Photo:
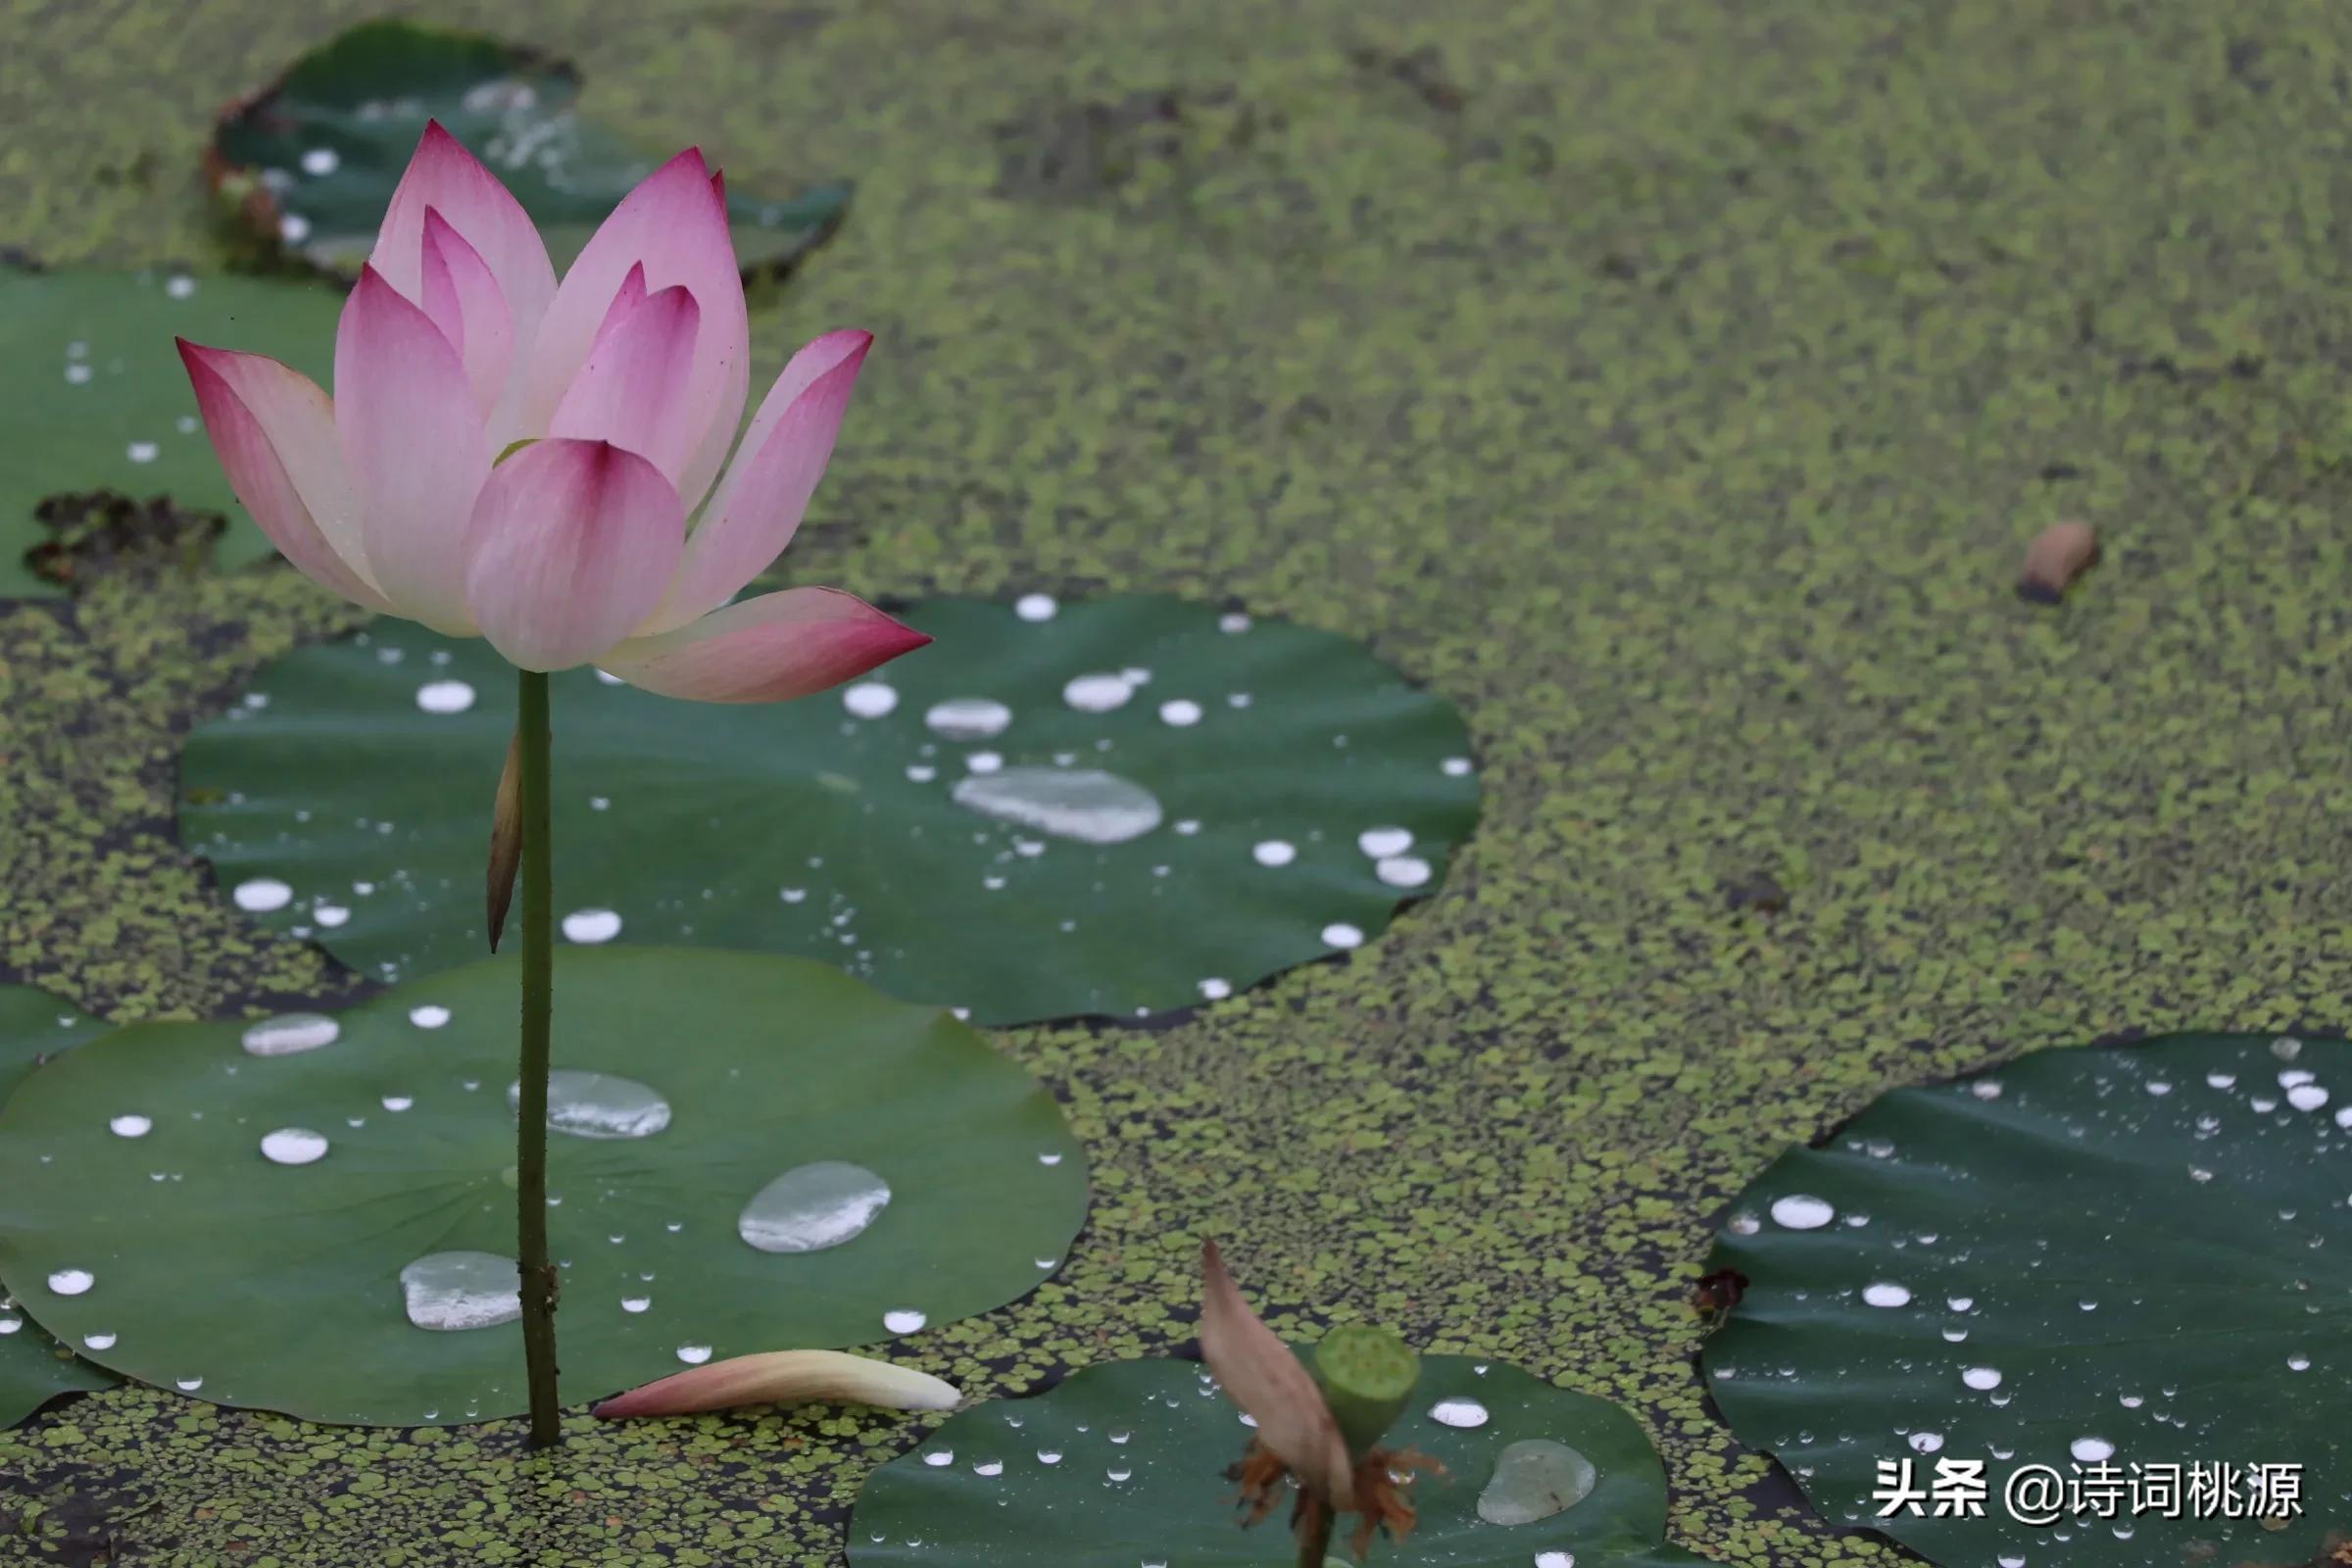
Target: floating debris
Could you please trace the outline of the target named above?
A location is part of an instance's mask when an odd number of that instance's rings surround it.
[[[2065,520],[2047,527],[2029,547],[2018,584],[2019,597],[2033,603],[2055,604],[2100,557],[2096,533],[2089,524],[2077,520]]]

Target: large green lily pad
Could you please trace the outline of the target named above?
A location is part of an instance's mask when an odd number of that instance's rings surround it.
[[[358,25],[301,58],[277,82],[229,112],[217,129],[209,165],[212,179],[267,240],[330,270],[353,276],[371,249],[385,209],[428,120],[437,119],[505,182],[539,226],[559,270],[567,265],[612,209],[658,164],[578,112],[579,75],[570,66],[495,38],[382,19]],[[770,200],[731,190],[727,203],[737,256],[747,272],[780,269],[826,237],[848,209],[850,187],[828,180],[788,199]]]
[[[2304,1563],[2343,1522],[2351,1489],[2352,1312],[2352,1045],[2256,1036],[2174,1035],[2132,1047],[2044,1051],[1969,1081],[1886,1094],[1824,1146],[1785,1154],[1743,1195],[1722,1237],[1714,1264],[1747,1276],[1745,1297],[1704,1356],[1713,1396],[1742,1441],[1777,1454],[1828,1516],[1882,1531],[1938,1563],[2034,1568],[2142,1568],[2155,1563]],[[2200,1517],[2196,1507],[2134,1507],[2132,1490],[2226,1464],[2246,1491],[2254,1465],[2299,1466],[2303,1513],[2290,1518]],[[1938,1463],[1983,1461],[1991,1495],[1983,1516],[1936,1512],[1933,1496],[1883,1518],[1881,1463],[1906,1461],[1931,1494]],[[2036,1465],[2089,1484],[2094,1506],[2123,1479],[2122,1503],[2041,1528],[2015,1520],[2003,1500],[2012,1474]]]
[[[0,1279],[57,1336],[119,1372],[214,1400],[354,1424],[452,1423],[523,1408],[522,1341],[513,1317],[514,961],[484,961],[327,1016],[133,1026],[88,1044],[34,1075],[0,1111]],[[564,1279],[560,1332],[564,1398],[574,1403],[703,1361],[759,1350],[868,1343],[1010,1301],[1054,1270],[1086,1212],[1085,1158],[1048,1092],[943,1011],[895,1003],[818,963],[757,955],[625,948],[559,952],[549,1219]],[[128,1138],[117,1118],[146,1118]]]
[[[13,1425],[56,1396],[112,1386],[118,1379],[76,1356],[21,1312],[5,1291],[0,1291],[0,1429]],[[106,1032],[107,1025],[31,987],[0,987],[0,1100],[13,1093],[43,1060]]]
[[[1298,1558],[1283,1511],[1249,1531],[1239,1527],[1227,1469],[1243,1456],[1250,1432],[1198,1362],[1162,1359],[1109,1363],[1083,1370],[1042,1397],[993,1402],[956,1414],[916,1450],[875,1472],[854,1512],[848,1543],[851,1568],[918,1563],[930,1568],[1070,1568],[1145,1563],[1199,1568],[1289,1568]],[[1370,1560],[1397,1568],[1667,1568],[1705,1561],[1663,1543],[1667,1498],[1663,1468],[1640,1425],[1613,1402],[1556,1388],[1512,1367],[1449,1356],[1426,1356],[1413,1407],[1392,1430],[1388,1444],[1441,1461],[1444,1473],[1418,1475],[1408,1492],[1420,1518],[1405,1542],[1377,1541]]]
[[[216,550],[220,564],[230,567],[269,556],[273,549],[239,507],[200,423],[193,394],[174,347],[174,335],[277,357],[326,383],[342,294],[319,282],[169,271],[37,271],[0,266],[0,363],[10,368],[0,415],[0,598],[56,594],[60,588],[29,570],[24,552],[45,537],[33,520],[36,506],[48,496],[110,490],[141,498],[167,494],[183,511],[223,513],[235,521]]]
[[[1477,786],[1459,714],[1343,637],[1164,598],[1117,598],[1060,607],[1038,595],[1018,605],[934,600],[906,613],[939,641],[848,690],[770,709],[667,702],[579,671],[554,677],[556,889],[574,938],[713,945],[822,956],[899,996],[952,1004],[990,1024],[1086,1013],[1128,1016],[1184,1007],[1370,938],[1403,898],[1430,890],[1476,816]],[[183,760],[182,834],[241,906],[382,979],[428,974],[480,952],[487,819],[513,722],[513,673],[489,648],[383,620],[357,638],[302,650],[262,672],[243,706],[194,735]]]

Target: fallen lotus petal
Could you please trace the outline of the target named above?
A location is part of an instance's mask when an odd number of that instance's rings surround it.
[[[1354,1507],[1353,1466],[1339,1426],[1311,1373],[1246,1302],[1212,1241],[1202,1244],[1203,1294],[1200,1333],[1202,1358],[1231,1400],[1256,1422],[1256,1443],[1290,1471],[1303,1489],[1338,1513]]]
[[[835,1402],[912,1410],[953,1409],[961,1400],[958,1389],[934,1376],[886,1362],[832,1350],[791,1350],[750,1354],[706,1365],[665,1377],[598,1403],[592,1413],[606,1419],[681,1414],[758,1404]]]

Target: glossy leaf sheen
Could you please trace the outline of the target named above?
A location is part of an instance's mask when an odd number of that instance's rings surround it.
[[[0,1319],[17,1319],[21,1327],[0,1336],[0,1429],[12,1426],[58,1396],[109,1387],[119,1381],[110,1373],[70,1353],[22,1309],[0,1305]],[[105,1022],[81,1014],[56,998],[30,987],[0,987],[0,1100],[13,1093],[32,1074],[38,1062],[107,1032]]]
[[[1711,1263],[1748,1276],[1745,1298],[1704,1354],[1711,1392],[1738,1436],[1788,1465],[1830,1519],[1877,1528],[1938,1563],[1976,1565],[2015,1554],[2033,1568],[2142,1568],[2158,1562],[2302,1562],[2320,1547],[2352,1482],[2352,1361],[2341,1326],[2352,1305],[2352,1227],[2345,1204],[2352,1135],[2334,1118],[2352,1100],[2352,1045],[2235,1035],[2173,1035],[2131,1047],[2046,1050],[1962,1083],[1896,1090],[1876,1102],[1824,1147],[1786,1153],[1740,1200]],[[2130,1517],[2067,1525],[2068,1540],[2012,1520],[2000,1502],[2002,1483],[2017,1466],[2047,1465],[2068,1476],[2106,1445],[2120,1475],[2132,1464],[2302,1464],[2305,1516],[2279,1532],[2246,1519]],[[1908,1458],[1930,1479],[1936,1459],[1984,1459],[1994,1500],[1984,1518],[1876,1517],[1877,1461]]]
[[[515,1413],[525,1404],[520,1325],[430,1331],[408,1320],[400,1273],[419,1256],[451,1250],[513,1256],[514,960],[497,958],[379,996],[338,1015],[339,1039],[299,1054],[256,1057],[241,1046],[245,1021],[147,1024],[115,1032],[44,1069],[0,1111],[0,1276],[63,1337],[115,1333],[104,1363],[149,1383],[203,1377],[200,1397],[342,1423],[443,1424]],[[1049,1094],[968,1027],[804,960],[702,951],[618,948],[557,953],[556,1068],[636,1079],[668,1101],[667,1125],[647,1137],[550,1135],[551,1232],[562,1270],[562,1393],[572,1405],[682,1369],[679,1347],[708,1348],[710,1360],[784,1347],[845,1347],[889,1339],[884,1313],[912,1308],[937,1324],[1014,1299],[1042,1280],[1084,1221],[1086,1161]],[[851,1160],[889,1183],[889,1206],[846,1245],[788,1256],[753,1249],[737,1233],[742,1206],[780,1173],[816,1160]],[[274,1164],[259,1151],[264,1135],[292,1126],[325,1135],[327,1152],[312,1164]],[[110,1134],[108,1117],[136,1107],[154,1116],[154,1130],[133,1142]],[[63,1267],[94,1273],[88,1292],[57,1297],[44,1282]],[[411,1021],[419,1004],[449,1010],[433,1028]]]
[[[386,20],[359,24],[301,58],[278,82],[225,118],[215,134],[216,180],[243,199],[245,216],[314,265],[353,275],[371,248],[391,195],[428,119],[437,119],[506,184],[539,227],[559,271],[579,252],[597,225],[657,164],[575,111],[580,79],[570,67],[491,37]],[[781,202],[734,193],[727,202],[736,255],[747,272],[782,267],[822,240],[848,208],[849,186],[828,181]]]
[[[1251,1434],[1193,1360],[1136,1360],[1088,1367],[1041,1397],[986,1403],[951,1418],[915,1450],[876,1471],[857,1504],[848,1535],[850,1568],[1093,1568],[1097,1565],[1163,1562],[1188,1568],[1271,1568],[1297,1560],[1284,1507],[1252,1529],[1241,1529],[1224,1470],[1242,1456]],[[1639,1424],[1612,1402],[1549,1386],[1516,1368],[1429,1355],[1420,1391],[1387,1441],[1443,1461],[1445,1475],[1419,1474],[1409,1490],[1420,1521],[1406,1542],[1376,1541],[1370,1560],[1386,1568],[1528,1568],[1543,1553],[1570,1553],[1576,1568],[1682,1568],[1704,1560],[1662,1543],[1668,1502],[1662,1466]],[[1505,1447],[1533,1438],[1566,1444],[1592,1460],[1599,1476],[1590,1496],[1549,1518],[1508,1527],[1482,1522],[1476,1504]],[[1488,1410],[1487,1423],[1468,1429],[1441,1424],[1427,1412],[1441,1400],[1473,1398]],[[1002,1463],[999,1475],[974,1469]]]
[[[197,417],[197,405],[173,336],[275,357],[328,384],[341,291],[317,282],[166,272],[30,271],[0,266],[0,363],[9,367],[8,390],[0,395],[0,422],[9,434],[0,444],[0,598],[49,596],[61,591],[25,568],[24,553],[45,535],[32,518],[35,507],[49,495],[112,489],[141,500],[168,493],[181,509],[221,513],[233,523],[215,550],[218,564],[228,568],[268,557],[274,549],[238,504]]]
[[[898,996],[968,1007],[981,1023],[1169,1009],[1327,954],[1335,924],[1376,934],[1402,898],[1430,891],[1476,815],[1478,790],[1459,714],[1344,638],[1273,620],[1226,632],[1215,609],[1142,596],[1069,605],[1036,622],[1000,604],[947,599],[917,605],[903,617],[939,641],[867,677],[896,698],[886,715],[857,717],[858,686],[777,707],[731,709],[663,700],[575,670],[554,676],[558,908],[616,910],[623,940],[796,952],[840,963]],[[265,875],[288,882],[298,898],[263,923],[307,932],[369,976],[425,975],[481,952],[481,832],[513,720],[510,672],[489,648],[381,620],[367,638],[302,649],[255,678],[267,708],[234,710],[191,738],[183,766],[182,839],[214,862],[224,888]],[[957,782],[1024,769],[1111,771],[1157,799],[1159,825],[1126,842],[1094,845],[984,815],[951,796]],[[1012,713],[1001,735],[950,741],[925,723],[933,705],[957,697],[992,697]],[[1429,880],[1407,890],[1384,880],[1358,836],[1376,826],[1406,829]],[[1132,667],[1152,675],[1112,711],[1082,712],[1063,698],[1072,677]],[[465,680],[475,696],[463,713],[421,711],[420,687]],[[349,907],[345,924],[315,928],[313,899]],[[1199,705],[1197,722],[1168,724],[1159,708],[1175,699]],[[1273,841],[1295,850],[1287,864],[1259,864],[1255,849]]]

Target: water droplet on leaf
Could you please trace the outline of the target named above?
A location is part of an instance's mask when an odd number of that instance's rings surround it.
[[[1802,1194],[1787,1196],[1775,1200],[1770,1209],[1772,1219],[1784,1228],[1794,1230],[1811,1230],[1826,1227],[1835,1217],[1835,1209],[1830,1203],[1818,1198]]]
[[[292,901],[293,891],[289,885],[277,878],[260,877],[241,882],[232,890],[232,900],[238,908],[247,912],[271,912],[285,907]]]
[[[294,1054],[321,1048],[339,1039],[340,1025],[333,1017],[313,1013],[293,1013],[263,1021],[250,1026],[241,1037],[242,1048],[250,1054],[261,1057],[273,1057]]]
[[[654,1136],[668,1127],[672,1108],[663,1097],[642,1082],[616,1075],[574,1069],[554,1069],[549,1075],[547,1125],[551,1130],[588,1139],[634,1139]],[[506,1090],[509,1111],[519,1110],[520,1082],[512,1082]]]
[[[459,1331],[489,1327],[520,1319],[518,1271],[514,1257],[476,1250],[451,1250],[427,1254],[408,1264],[400,1273],[406,1315],[416,1328],[437,1331]]]
[[[757,1250],[777,1253],[810,1252],[840,1246],[856,1238],[874,1222],[891,1200],[890,1187],[874,1172],[852,1162],[829,1160],[804,1164],[772,1180],[742,1209],[737,1226],[740,1239]]]
[[[1432,867],[1425,858],[1409,856],[1397,856],[1382,859],[1376,863],[1376,874],[1384,884],[1404,889],[1418,888],[1428,883],[1433,875]]]
[[[958,781],[951,792],[955,803],[980,814],[1081,843],[1106,845],[1126,842],[1155,829],[1163,818],[1160,803],[1149,790],[1116,774],[1096,770],[1021,767],[995,773],[976,773]]]
[[[322,1135],[309,1129],[289,1127],[275,1130],[264,1136],[259,1147],[264,1156],[272,1162],[283,1165],[305,1165],[322,1158],[328,1152],[328,1140]]]
[[[1523,1525],[1550,1517],[1583,1501],[1592,1491],[1598,1478],[1594,1465],[1577,1449],[1550,1440],[1534,1439],[1510,1443],[1497,1457],[1492,1478],[1478,1497],[1477,1514],[1485,1522],[1504,1526]]]
[[[1112,672],[1097,672],[1076,676],[1064,685],[1063,698],[1068,707],[1083,712],[1096,713],[1111,711],[1125,705],[1132,697],[1134,688],[1123,674]]]
[[[1012,717],[1009,708],[1002,702],[983,697],[960,697],[938,702],[926,711],[925,722],[928,729],[951,742],[964,742],[991,739],[1004,732]]]
[[[463,713],[470,710],[476,700],[476,692],[468,682],[456,679],[441,679],[424,683],[416,690],[415,702],[419,710],[429,714],[448,715]]]
[[[899,695],[895,688],[880,682],[867,681],[851,685],[843,691],[843,707],[854,716],[870,719],[884,717],[895,710],[899,701]]]
[[[561,923],[563,934],[568,941],[582,945],[594,945],[610,942],[618,935],[622,927],[621,917],[613,910],[602,908],[585,908],[566,913]]]

